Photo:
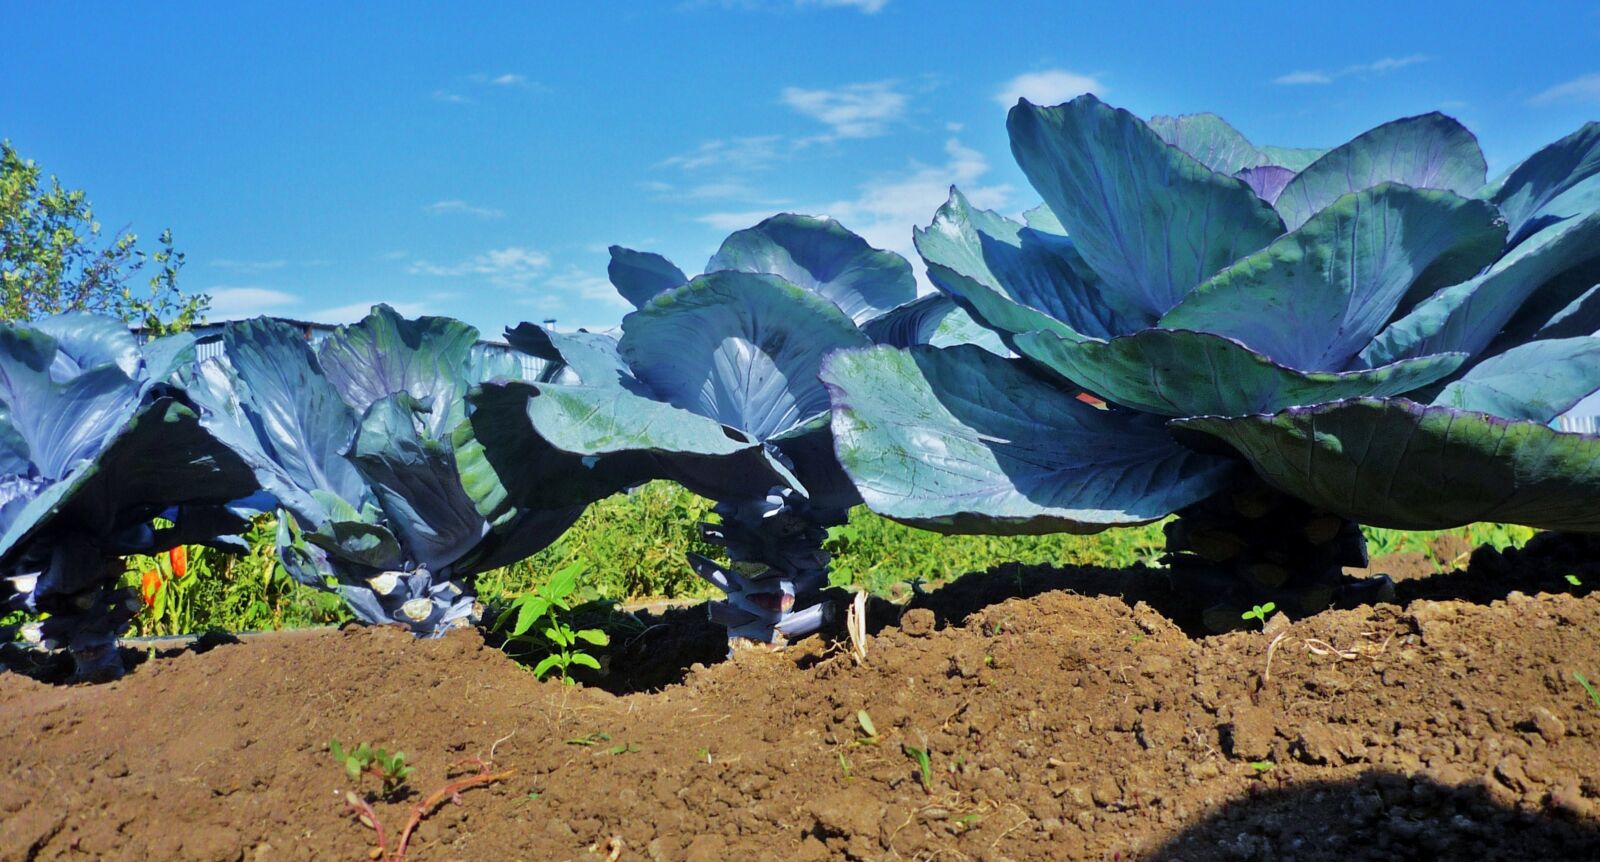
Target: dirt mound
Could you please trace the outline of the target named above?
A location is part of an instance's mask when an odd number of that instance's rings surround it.
[[[517,772],[508,782],[470,790],[422,824],[411,860],[478,859],[1067,859],[1600,859],[1600,710],[1574,676],[1600,681],[1600,602],[1568,595],[1511,596],[1488,604],[1429,600],[1328,614],[1267,631],[1193,639],[1146,601],[1054,591],[983,605],[1023,579],[1001,573],[963,586],[980,610],[964,618],[955,592],[884,622],[863,666],[817,640],[784,654],[749,653],[688,672],[679,686],[625,695],[537,680],[469,632],[423,643],[391,630],[353,630],[266,638],[144,663],[117,684],[66,688],[0,675],[0,859],[235,860],[363,858],[370,837],[340,801],[352,784],[324,748],[331,738],[404,750],[417,769],[409,784],[423,794],[443,782],[448,765],[475,755]],[[375,805],[386,823],[399,823],[413,800]]]

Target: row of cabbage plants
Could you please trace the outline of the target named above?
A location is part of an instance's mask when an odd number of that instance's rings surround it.
[[[914,239],[936,292],[920,297],[911,264],[827,219],[781,214],[731,236],[693,279],[662,256],[613,247],[609,276],[633,310],[616,333],[556,333],[527,323],[506,332],[513,348],[543,360],[534,380],[514,358],[483,352],[474,329],[448,318],[404,319],[386,306],[312,347],[295,328],[262,318],[226,326],[222,356],[197,363],[189,335],[138,343],[118,322],[80,314],[0,328],[0,604],[42,616],[23,635],[72,652],[86,680],[119,675],[114,641],[140,602],[116,586],[117,556],[197,543],[232,546],[251,512],[279,510],[278,553],[298,582],[339,592],[357,617],[430,635],[477,620],[473,575],[528,557],[557,538],[592,501],[654,478],[670,479],[717,503],[703,534],[730,562],[691,556],[691,568],[726,594],[709,611],[736,638],[779,643],[813,632],[828,619],[826,531],[859,502],[892,519],[946,533],[1092,532],[1167,518],[1167,562],[1221,627],[1266,600],[1294,614],[1383,595],[1383,580],[1350,581],[1341,569],[1367,560],[1359,524],[1433,530],[1486,519],[1555,530],[1600,531],[1600,437],[1552,431],[1551,422],[1600,387],[1600,125],[1592,124],[1540,151],[1492,183],[1475,137],[1439,113],[1393,121],[1328,151],[1255,146],[1213,114],[1143,120],[1087,96],[1053,108],[1018,103],[1007,120],[1015,158],[1045,203],[1019,221],[972,207],[957,189]]]

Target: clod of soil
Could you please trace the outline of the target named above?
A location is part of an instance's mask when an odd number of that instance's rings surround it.
[[[1478,601],[1410,599],[1408,595],[1489,592],[1484,569],[1402,583],[1402,604],[1327,613],[1268,632],[1193,638],[1164,615],[1150,573],[1126,573],[1122,599],[1110,572],[979,575],[932,594],[900,620],[880,618],[863,666],[837,646],[814,639],[787,653],[751,653],[682,672],[682,683],[630,695],[540,681],[468,632],[429,642],[381,629],[291,634],[148,661],[116,684],[66,688],[0,674],[0,860],[292,860],[365,858],[370,832],[350,818],[341,799],[352,784],[324,748],[330,738],[404,750],[418,793],[440,785],[450,764],[475,755],[517,772],[508,782],[470,790],[422,824],[410,859],[643,860],[822,859],[1127,860],[1600,859],[1600,711],[1575,676],[1600,681],[1600,603],[1589,597],[1512,593]],[[385,822],[402,819],[410,800],[376,805]],[[1109,594],[1090,596],[1039,587],[1051,580]]]

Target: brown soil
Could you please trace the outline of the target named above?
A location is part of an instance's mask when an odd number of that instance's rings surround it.
[[[1001,569],[919,597],[910,611],[879,604],[866,664],[857,666],[843,646],[814,639],[790,651],[684,668],[684,656],[716,656],[715,630],[678,611],[651,618],[609,658],[614,690],[672,683],[658,691],[623,693],[537,680],[471,632],[423,643],[391,630],[324,631],[264,638],[146,661],[117,684],[67,688],[0,673],[0,860],[362,860],[371,837],[341,802],[352,783],[325,750],[329,738],[405,750],[419,795],[443,783],[448,765],[476,755],[516,774],[506,782],[468,790],[422,824],[411,860],[1013,859],[1304,860],[1421,859],[1600,859],[1600,712],[1573,675],[1600,681],[1600,602],[1565,584],[1581,553],[1555,545],[1509,556],[1477,551],[1467,571],[1401,581],[1401,604],[1334,612],[1264,631],[1194,638],[1174,623],[1180,604],[1153,571]],[[417,796],[374,806],[393,832]],[[925,788],[910,748],[927,750],[932,778]],[[864,709],[878,734],[870,738],[856,715]]]

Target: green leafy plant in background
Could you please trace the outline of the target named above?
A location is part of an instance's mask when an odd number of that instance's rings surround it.
[[[1533,528],[1515,524],[1475,523],[1453,530],[1431,531],[1409,531],[1363,526],[1362,530],[1369,552],[1374,558],[1402,554],[1420,554],[1432,562],[1438,571],[1449,571],[1464,565],[1465,560],[1442,558],[1440,552],[1440,537],[1457,536],[1465,540],[1466,545],[1472,548],[1486,545],[1497,550],[1522,546],[1538,532]]]
[[[550,579],[530,592],[509,600],[496,615],[492,630],[505,632],[508,653],[524,654],[542,651],[547,654],[533,666],[533,673],[542,679],[554,672],[565,682],[572,683],[571,671],[575,666],[598,670],[602,667],[597,658],[583,650],[583,645],[604,646],[609,645],[609,636],[599,628],[576,628],[570,620],[575,607],[571,600],[577,589],[577,581],[584,568],[584,563],[574,562],[556,572]]]
[[[170,554],[127,556],[120,586],[140,591],[146,609],[133,618],[132,633],[139,636],[175,636],[210,631],[249,632],[303,628],[344,622],[352,618],[337,594],[303,588],[291,578],[278,561],[275,544],[277,521],[270,514],[256,517],[243,537],[250,550],[240,553],[199,546],[186,547],[186,576],[172,580]],[[153,571],[159,581],[154,601],[148,600]],[[180,593],[180,601],[169,601]],[[161,597],[171,589],[173,596]]]
[[[852,509],[848,523],[831,529],[824,547],[833,555],[830,582],[835,586],[864,588],[875,595],[891,598],[913,578],[930,586],[946,583],[968,573],[984,571],[998,564],[1014,562],[1026,566],[1065,563],[1113,568],[1158,564],[1164,540],[1159,524],[1090,536],[1067,534],[1027,535],[940,535],[875,516],[864,505]]]
[[[528,559],[477,576],[478,593],[487,600],[502,599],[531,591],[557,572],[576,562],[586,564],[578,589],[588,598],[627,601],[662,599],[703,598],[714,594],[714,589],[682,565],[686,554],[715,555],[719,549],[702,540],[697,525],[711,517],[711,502],[667,481],[654,481],[594,503],[557,541]]]
[[[711,503],[669,482],[655,481],[593,504],[565,535],[535,557],[479,575],[479,594],[491,606],[534,591],[573,562],[589,561],[577,583],[574,606],[609,607],[611,602],[669,599],[691,601],[714,595],[714,590],[680,564],[686,552],[713,555],[717,549],[701,541],[696,525],[709,515]],[[1137,564],[1156,565],[1163,545],[1162,523],[1087,536],[1064,534],[1008,536],[976,535],[943,536],[880,518],[859,505],[851,511],[848,523],[832,530],[824,546],[834,556],[830,581],[835,586],[864,588],[878,597],[901,598],[913,576],[931,587],[1004,563],[1043,565],[1064,561],[1119,569]],[[244,536],[249,552],[237,553],[200,546],[188,547],[188,599],[182,615],[155,615],[148,607],[134,618],[132,633],[141,636],[183,635],[211,630],[238,632],[280,630],[341,623],[352,618],[338,595],[299,587],[278,563],[275,545],[277,520],[269,515],[256,517]],[[1417,532],[1364,527],[1377,566],[1385,555],[1423,553],[1443,572],[1461,565],[1439,560],[1433,547],[1441,536],[1459,536],[1470,546],[1520,547],[1537,531],[1516,525],[1476,524],[1455,530]],[[138,592],[144,575],[164,556],[129,556],[119,586]],[[0,616],[0,627],[21,621],[21,615]]]
[[[711,503],[669,482],[657,481],[595,503],[561,539],[531,558],[478,576],[479,595],[492,605],[532,592],[570,564],[588,560],[575,590],[575,606],[609,607],[609,602],[702,599],[715,591],[680,565],[685,553],[714,554],[715,548],[702,542],[695,526],[709,514]],[[825,546],[833,556],[832,585],[864,588],[878,597],[901,598],[912,575],[932,587],[999,564],[1044,565],[1065,561],[1120,569],[1137,564],[1156,565],[1164,541],[1161,523],[1094,535],[944,536],[895,523],[856,506],[846,524],[832,530]],[[156,617],[147,610],[134,618],[135,635],[176,635],[207,631],[264,631],[343,623],[351,617],[338,596],[299,587],[278,564],[275,548],[276,520],[261,515],[244,536],[251,549],[243,555],[194,545],[189,548],[191,598],[184,618]],[[1501,550],[1525,544],[1537,531],[1516,525],[1476,524],[1450,531],[1405,531],[1365,527],[1377,566],[1386,555],[1417,553],[1434,560],[1440,572],[1459,566],[1439,560],[1433,547],[1441,537],[1457,536],[1473,547],[1485,545]],[[130,557],[120,586],[137,590],[153,556]]]

